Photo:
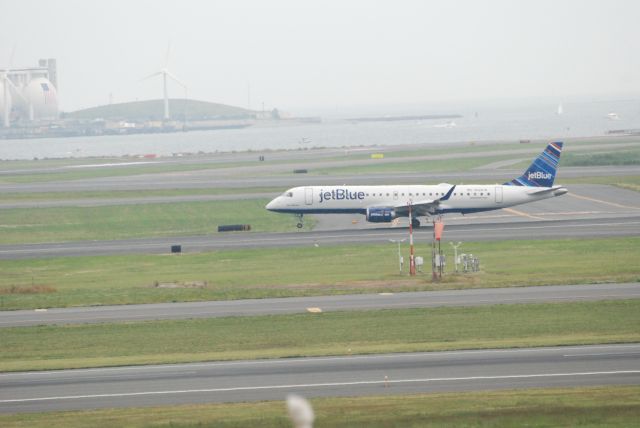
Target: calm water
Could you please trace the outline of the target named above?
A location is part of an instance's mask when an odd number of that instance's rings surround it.
[[[338,119],[331,119],[319,124],[262,125],[243,129],[189,132],[184,133],[40,139],[26,140],[0,140],[0,159],[19,159],[134,155],[153,153],[162,156],[175,153],[218,152],[278,149],[296,149],[302,147],[345,147],[503,140],[538,139],[560,139],[568,137],[583,137],[604,135],[608,130],[640,128],[640,101],[630,101],[570,103],[563,104],[564,114],[556,114],[557,105],[547,103],[534,106],[479,108],[450,108],[439,113],[459,113],[465,117],[456,119],[454,127],[442,127],[448,121],[414,121],[353,123]],[[612,120],[606,117],[609,112],[617,113],[621,120]],[[422,110],[412,114],[426,114],[435,112]],[[308,140],[304,145],[299,142],[303,139]]]

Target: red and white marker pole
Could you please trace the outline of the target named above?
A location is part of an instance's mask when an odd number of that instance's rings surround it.
[[[416,276],[416,270],[414,253],[413,236],[413,229],[412,208],[410,200],[408,205],[409,211],[409,233],[410,255],[410,259],[409,272],[410,276]]]

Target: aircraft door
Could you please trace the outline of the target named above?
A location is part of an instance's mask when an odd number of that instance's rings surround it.
[[[503,190],[502,186],[496,186],[495,189],[495,202],[498,203],[502,203],[503,201]]]
[[[305,189],[305,204],[308,205],[312,205],[313,201],[313,188],[308,187],[306,188]]]

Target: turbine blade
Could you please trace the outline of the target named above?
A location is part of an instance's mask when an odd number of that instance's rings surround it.
[[[160,71],[151,74],[138,80],[140,82],[144,81],[159,75],[162,75],[163,73],[164,72]]]
[[[171,40],[169,39],[168,43],[167,50],[165,58],[164,66],[165,70],[168,66],[169,59],[171,46]]]
[[[186,88],[187,86],[179,79],[174,75],[168,71],[166,71],[167,76],[168,76],[173,80],[183,87]]]

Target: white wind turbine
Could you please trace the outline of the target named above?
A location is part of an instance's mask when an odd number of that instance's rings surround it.
[[[165,63],[163,68],[159,71],[147,76],[140,80],[145,80],[161,75],[163,79],[163,86],[164,108],[164,120],[167,121],[170,119],[169,102],[167,87],[167,78],[169,77],[184,88],[186,95],[187,86],[168,70],[168,65],[171,43],[169,42],[165,59]]]

